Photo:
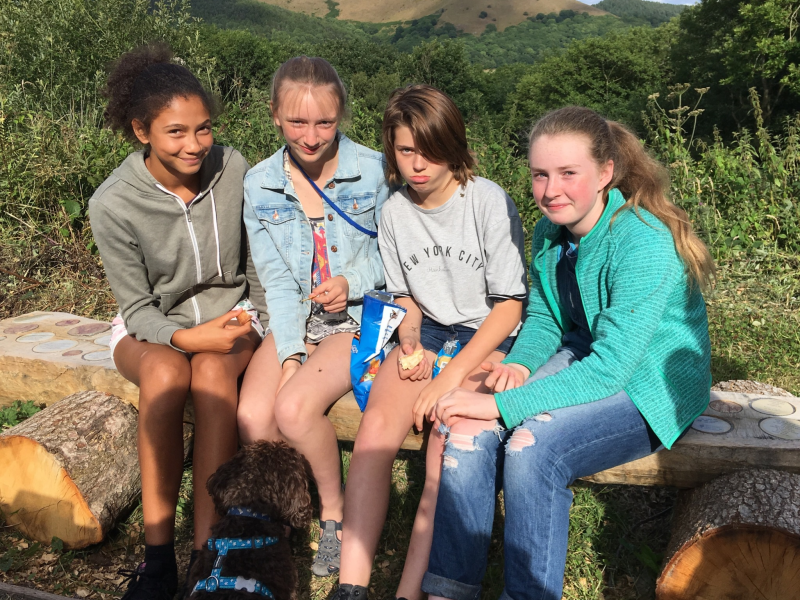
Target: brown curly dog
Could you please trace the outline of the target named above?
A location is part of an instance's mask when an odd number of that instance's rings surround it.
[[[186,599],[199,600],[257,599],[291,600],[296,594],[297,576],[285,527],[306,528],[312,515],[305,459],[285,442],[258,442],[243,448],[208,479],[207,488],[222,519],[212,528],[212,538],[202,551],[189,573]]]

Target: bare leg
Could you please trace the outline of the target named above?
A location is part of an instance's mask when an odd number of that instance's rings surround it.
[[[218,519],[211,498],[206,489],[206,482],[219,466],[235,454],[238,448],[237,422],[238,378],[247,366],[258,343],[258,336],[254,331],[247,336],[240,338],[228,354],[207,353],[195,354],[191,360],[191,389],[195,412],[195,439],[193,460],[194,512],[194,549],[201,549],[210,536],[212,526]]]
[[[399,448],[412,424],[412,407],[421,390],[430,380],[415,382],[400,379],[396,366],[398,348],[388,356],[383,367],[379,371],[370,394],[370,400],[360,425],[349,470],[346,497],[340,582],[364,586],[368,585],[375,555],[388,508],[392,464]],[[443,438],[434,430],[429,438],[426,459],[426,483],[417,513],[404,569],[397,596],[417,600],[423,597],[420,587],[427,565],[432,540],[433,524],[442,458]],[[462,382],[462,386],[471,389],[486,390],[483,386],[487,373],[477,368]],[[505,355],[495,351],[486,360],[501,360]],[[426,355],[431,362],[436,356],[426,350]]]
[[[171,347],[139,341],[131,336],[125,336],[115,348],[114,360],[119,371],[128,380],[139,386],[139,409],[137,443],[142,483],[142,499],[144,518],[145,542],[151,545],[164,545],[174,540],[175,514],[183,467],[183,413],[191,378],[191,368],[185,355]]]
[[[420,392],[431,380],[414,381],[400,379],[397,367],[399,348],[395,348],[390,353],[379,370],[370,392],[370,398],[360,424],[350,465],[345,493],[345,518],[343,524],[343,539],[340,582],[364,586],[368,585],[375,555],[388,508],[391,480],[391,470],[394,459],[413,422],[412,408]],[[426,356],[431,363],[435,358],[435,354],[426,350]]]
[[[275,418],[280,431],[290,444],[303,454],[310,465],[320,498],[320,519],[342,521],[344,499],[341,487],[341,468],[335,429],[324,412],[344,394],[352,388],[349,370],[353,334],[339,333],[324,339],[314,350],[306,361],[278,393],[275,403]]]
[[[415,519],[406,560],[398,589],[397,596],[413,600],[421,600],[425,595],[421,590],[422,579],[426,571],[432,542],[434,518],[440,478],[444,440],[438,432],[431,432],[426,459],[426,482]],[[478,366],[462,382],[462,387],[484,393],[491,392],[484,383],[489,374]],[[459,423],[459,429],[463,432],[475,435],[486,429],[493,429],[497,421],[466,420]],[[492,362],[498,362],[506,358],[504,353],[494,351],[485,360]]]
[[[282,374],[282,370],[278,358],[273,335],[269,333],[264,339],[252,358],[246,371],[240,392],[239,404],[237,418],[240,438],[243,444],[249,444],[259,440],[283,440],[276,422],[274,413],[277,388]]]

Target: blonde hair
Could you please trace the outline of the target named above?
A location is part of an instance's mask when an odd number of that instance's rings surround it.
[[[611,180],[605,189],[606,196],[611,189],[618,188],[627,201],[612,218],[612,223],[622,210],[633,209],[641,219],[638,209],[643,208],[655,216],[670,230],[678,253],[682,259],[691,282],[703,289],[710,283],[715,271],[713,260],[706,246],[693,231],[687,213],[669,199],[669,178],[666,168],[647,153],[637,137],[621,123],[607,120],[591,109],[580,107],[566,107],[548,113],[535,124],[529,136],[529,148],[540,136],[566,134],[579,134],[588,137],[591,155],[598,165],[604,165],[611,159],[614,164],[614,172]]]
[[[382,127],[382,138],[387,166],[386,173],[387,179],[391,185],[400,185],[403,181],[397,162],[394,147],[395,129],[400,126],[408,127],[412,134],[415,144],[423,156],[429,161],[440,164],[446,164],[451,170],[455,179],[462,185],[473,179],[475,162],[468,146],[465,123],[459,110],[451,98],[436,88],[425,84],[418,84],[396,89],[391,95],[385,111]]]
[[[278,68],[272,79],[270,93],[270,100],[273,112],[277,109],[282,92],[286,85],[291,83],[316,87],[331,87],[339,103],[338,117],[342,118],[345,113],[347,94],[345,87],[334,67],[325,59],[317,57],[309,57],[304,55],[289,59]]]

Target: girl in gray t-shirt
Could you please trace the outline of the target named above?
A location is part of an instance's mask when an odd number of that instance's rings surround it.
[[[527,294],[523,232],[520,218],[512,199],[496,184],[473,174],[474,161],[468,149],[464,123],[456,106],[447,95],[425,84],[398,89],[389,100],[382,127],[389,184],[405,184],[384,203],[378,237],[388,290],[408,312],[398,330],[401,344],[388,355],[371,388],[370,398],[357,435],[346,486],[339,598],[365,600],[373,561],[388,507],[392,462],[411,426],[421,430],[432,422],[432,409],[440,397],[458,386],[488,392],[483,383],[489,373],[480,368],[485,361],[501,361],[509,351],[518,331]],[[411,600],[422,599],[421,582],[428,564],[444,439],[434,426],[428,442],[426,479],[397,596]],[[433,381],[431,374],[437,352],[454,335],[463,347]],[[422,355],[417,365],[405,370],[399,359]],[[496,427],[496,422],[475,421],[476,432]]]

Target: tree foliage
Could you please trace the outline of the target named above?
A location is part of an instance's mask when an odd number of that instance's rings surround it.
[[[552,55],[532,67],[520,80],[510,99],[517,107],[516,121],[521,128],[551,110],[567,105],[580,105],[592,108],[609,118],[620,121],[641,129],[640,113],[645,107],[648,95],[659,90],[672,76],[668,60],[670,46],[676,34],[675,25],[654,29],[647,27],[637,28],[624,33],[612,33],[605,36],[574,42],[564,52]]]
[[[759,94],[765,123],[769,125],[800,106],[800,40],[798,28],[799,0],[762,0],[751,2],[740,0],[704,0],[682,13],[679,34],[672,58],[679,80],[691,82],[698,86],[710,86],[709,102],[714,121],[726,128],[743,125],[752,114],[749,102],[749,88],[755,87]]]
[[[603,0],[595,5],[596,7],[619,17],[632,24],[657,26],[668,21],[677,16],[682,12],[685,6],[644,0]]]

